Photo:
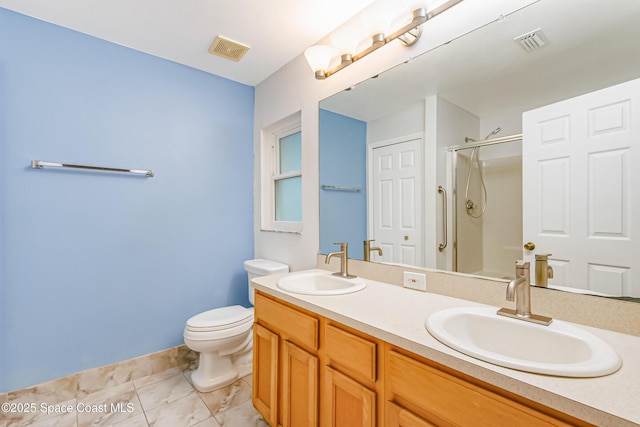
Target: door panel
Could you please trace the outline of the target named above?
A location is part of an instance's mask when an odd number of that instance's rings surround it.
[[[640,218],[640,199],[633,187],[640,182],[640,151],[640,80],[634,80],[524,113],[523,118],[523,242],[531,241],[536,244],[536,253],[551,253],[550,264],[554,269],[554,278],[549,280],[550,285],[567,286],[608,294],[640,297],[640,279],[633,276],[633,267],[640,258],[640,225],[631,218]],[[525,256],[534,266],[533,251],[525,251]]]
[[[278,370],[278,355],[279,339],[278,335],[258,324],[254,324],[253,329],[253,364],[254,368],[252,394],[252,402],[254,406],[263,417],[270,425],[275,426],[277,422]]]
[[[325,367],[324,402],[324,423],[325,427],[374,427],[376,424],[376,393],[348,377],[329,367]]]
[[[283,365],[282,386],[283,390],[282,417],[283,427],[316,427],[318,423],[318,358],[287,341],[283,342]]]
[[[382,146],[373,149],[371,172],[372,176],[372,228],[370,237],[376,241],[376,246],[382,247],[383,255],[380,259],[376,253],[372,254],[372,260],[417,265],[423,265],[422,206],[421,164],[422,142],[421,138]]]

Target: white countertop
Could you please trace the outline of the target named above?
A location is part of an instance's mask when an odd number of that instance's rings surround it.
[[[363,290],[355,293],[333,296],[315,296],[290,293],[281,290],[275,285],[282,275],[258,277],[252,281],[254,288],[356,329],[439,363],[529,399],[602,427],[640,426],[640,337],[574,324],[608,342],[620,356],[623,362],[621,369],[614,374],[596,378],[575,378],[555,377],[528,373],[498,366],[467,356],[442,344],[428,333],[424,325],[425,320],[430,314],[442,309],[469,306],[483,306],[478,303],[431,293],[412,290],[398,286],[366,279],[367,287]]]

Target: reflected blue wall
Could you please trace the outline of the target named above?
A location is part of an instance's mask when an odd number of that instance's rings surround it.
[[[363,259],[363,242],[366,238],[367,230],[366,222],[367,214],[366,189],[366,123],[358,120],[321,109],[320,114],[319,160],[320,164],[319,179],[321,185],[328,185],[354,187],[361,187],[362,191],[357,192],[345,191],[320,190],[320,253],[326,253],[340,249],[332,243],[345,241],[349,243],[349,257]]]

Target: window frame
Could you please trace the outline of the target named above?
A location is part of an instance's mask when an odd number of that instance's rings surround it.
[[[280,139],[291,135],[300,132],[302,142],[302,132],[300,115],[296,114],[262,130],[262,136],[262,198],[261,202],[262,208],[261,231],[287,232],[301,234],[303,226],[303,218],[299,221],[276,221],[275,186],[277,181],[289,178],[299,177],[303,181],[302,164],[302,145],[301,149],[300,170],[280,173]],[[302,198],[300,202],[302,212]]]

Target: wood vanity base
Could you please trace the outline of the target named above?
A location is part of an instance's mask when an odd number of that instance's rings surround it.
[[[483,382],[329,319],[258,291],[255,297],[254,353],[252,401],[257,410],[272,427],[300,427],[313,426],[334,427],[387,426],[391,427],[452,426],[533,427],[540,426],[590,426],[590,424]]]

